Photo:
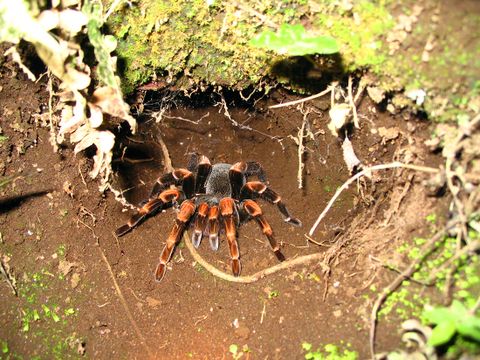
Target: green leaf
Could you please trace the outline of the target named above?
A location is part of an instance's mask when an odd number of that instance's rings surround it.
[[[454,315],[457,319],[466,317],[464,316],[469,316],[468,311],[468,310],[463,303],[457,300],[453,300],[453,301],[450,307],[453,317]]]
[[[59,322],[60,320],[59,316],[55,313],[53,311],[51,314],[52,318],[54,321],[55,322]]]
[[[231,344],[229,347],[229,352],[234,355],[236,355],[238,351],[238,345],[234,344]]]
[[[67,308],[69,309],[65,309],[64,312],[66,316],[73,315],[75,314],[75,309],[71,308]]]
[[[432,346],[439,346],[446,343],[453,337],[456,332],[455,322],[451,321],[443,321],[434,328],[430,337],[428,340],[428,344]]]
[[[477,341],[480,341],[480,318],[474,316],[470,316],[470,317],[464,319],[461,323],[457,324],[457,330],[462,336],[470,338]]]
[[[434,324],[436,325],[446,321],[450,321],[454,322],[457,319],[449,308],[442,307],[438,307],[438,308],[429,309],[424,311],[424,314],[429,323]]]
[[[312,349],[312,345],[311,343],[303,342],[302,345],[303,350],[308,351],[310,351]]]
[[[9,352],[8,343],[5,341],[0,341],[1,345],[1,350],[3,354],[7,354]]]
[[[283,55],[296,56],[300,56],[312,54],[331,54],[336,53],[340,50],[337,42],[334,38],[327,36],[312,36],[308,35],[304,27],[299,24],[295,25],[283,24],[280,28],[277,33],[268,30],[261,33],[256,37],[250,40],[250,44],[256,47],[265,48],[274,51],[278,54]]]
[[[119,81],[115,75],[115,60],[109,55],[117,47],[117,40],[111,35],[103,35],[101,29],[104,24],[103,13],[103,6],[101,2],[97,0],[86,0],[81,11],[88,17],[87,30],[87,34],[90,41],[94,48],[94,53],[98,63],[96,70],[99,78],[103,83],[115,89],[119,89]]]
[[[51,312],[49,308],[49,307],[44,304],[42,304],[42,308],[46,316],[49,316]]]

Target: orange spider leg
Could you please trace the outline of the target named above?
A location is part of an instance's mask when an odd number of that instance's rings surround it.
[[[218,206],[214,205],[215,206],[210,207],[208,215],[209,233],[209,240],[212,250],[217,251],[219,246],[219,241],[218,237],[219,229],[219,220],[218,218],[219,214],[219,210]]]
[[[261,198],[271,203],[276,205],[278,209],[284,217],[284,221],[289,223],[295,226],[301,226],[302,224],[300,220],[292,216],[278,194],[267,186],[267,185],[259,181],[248,181],[242,188],[240,194],[240,200],[248,199],[253,198],[256,196]]]
[[[159,193],[166,189],[171,185],[176,185],[174,186],[182,185],[182,189],[185,194],[186,198],[190,198],[194,195],[195,187],[195,178],[191,171],[181,168],[170,173],[164,174],[162,177],[158,178],[151,192],[150,198],[156,198]]]
[[[198,248],[201,242],[203,235],[207,222],[207,218],[209,210],[209,207],[207,203],[201,203],[198,207],[197,215],[195,221],[194,226],[194,230],[192,236],[192,244],[197,248]]]
[[[243,207],[246,212],[253,218],[254,218],[259,225],[263,233],[267,238],[269,242],[271,247],[279,261],[284,261],[285,259],[284,255],[280,251],[280,247],[275,239],[272,228],[264,217],[261,209],[259,205],[253,200],[248,199],[243,202]]]
[[[165,274],[166,270],[166,265],[170,259],[172,255],[175,246],[179,241],[185,229],[186,225],[192,216],[195,212],[196,207],[193,201],[189,200],[185,200],[181,206],[173,227],[171,231],[164,247],[160,256],[160,260],[155,272],[155,277],[156,281],[160,282],[163,278]]]
[[[257,176],[260,181],[264,183],[267,183],[266,175],[260,163],[253,161],[246,162],[242,161],[238,162],[231,166],[229,173],[229,177],[232,188],[232,196],[234,199],[238,199],[240,194],[241,189],[245,182],[245,179],[251,176]]]
[[[180,192],[175,189],[169,189],[160,193],[156,199],[152,199],[147,202],[140,208],[139,208],[137,213],[132,216],[126,224],[118,228],[114,233],[118,236],[122,236],[129,231],[135,227],[142,220],[149,214],[162,207],[166,204],[170,203],[177,200],[180,196]]]
[[[220,212],[222,216],[224,223],[225,231],[226,235],[229,245],[230,254],[232,259],[232,271],[235,277],[240,275],[241,269],[241,264],[239,258],[240,254],[236,237],[236,229],[234,217],[235,211],[235,201],[231,198],[223,198],[220,202]]]

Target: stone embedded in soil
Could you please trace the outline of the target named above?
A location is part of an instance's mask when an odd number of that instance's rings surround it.
[[[249,337],[250,333],[250,329],[247,327],[243,325],[240,325],[239,327],[235,329],[235,335],[241,339],[243,340],[247,340]]]
[[[147,296],[146,299],[147,305],[150,307],[155,308],[161,305],[161,301],[156,299],[149,296]]]

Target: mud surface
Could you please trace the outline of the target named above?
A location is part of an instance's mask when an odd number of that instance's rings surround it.
[[[175,218],[174,209],[152,217],[120,239],[114,236],[113,231],[127,221],[134,212],[116,201],[110,192],[103,196],[97,190],[98,184],[87,176],[92,160],[80,154],[75,157],[71,148],[65,147],[55,154],[50,146],[48,129],[39,126],[48,98],[44,85],[29,82],[6,66],[2,71],[0,98],[1,110],[0,176],[9,180],[1,189],[0,209],[1,254],[16,282],[18,296],[14,296],[6,281],[0,282],[0,340],[8,345],[8,355],[24,358],[106,358],[213,359],[232,358],[231,345],[236,344],[246,359],[303,359],[302,341],[315,345],[350,343],[361,359],[368,357],[368,337],[369,317],[374,296],[370,290],[373,285],[380,287],[396,275],[380,265],[378,259],[403,262],[394,249],[415,236],[430,233],[425,218],[441,201],[427,196],[421,183],[425,175],[398,170],[381,172],[351,188],[338,199],[309,242],[305,235],[338,187],[350,176],[343,159],[341,144],[327,129],[329,98],[304,105],[312,137],[305,137],[303,189],[298,189],[298,147],[294,140],[305,117],[297,107],[268,110],[268,105],[291,99],[281,94],[257,102],[255,109],[229,105],[230,120],[220,107],[186,107],[180,102],[156,122],[153,114],[143,115],[139,135],[124,137],[116,164],[117,172],[115,186],[124,188],[127,200],[136,205],[147,197],[157,177],[163,173],[165,160],[160,145],[160,138],[166,143],[174,167],[185,167],[191,151],[203,153],[214,163],[256,159],[264,166],[272,188],[280,194],[292,213],[304,223],[301,229],[285,224],[276,208],[266,203],[260,203],[288,259],[315,253],[325,253],[324,261],[281,271],[251,284],[236,284],[219,279],[200,267],[182,243],[177,247],[164,280],[156,284],[153,274],[161,250]],[[365,165],[401,160],[434,166],[439,161],[425,150],[423,142],[429,135],[427,123],[413,118],[394,117],[377,109],[365,99],[359,109],[361,128],[353,130],[351,138],[355,152]],[[250,222],[240,228],[238,238],[244,275],[252,274],[278,263],[256,223]],[[213,253],[205,240],[199,250],[201,256],[223,272],[231,273],[228,250],[223,235],[219,251]],[[390,328],[387,321],[378,335],[379,350],[393,348],[400,342],[395,325]]]

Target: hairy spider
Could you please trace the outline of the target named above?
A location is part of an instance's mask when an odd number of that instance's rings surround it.
[[[178,206],[179,210],[175,222],[160,256],[160,260],[155,272],[155,280],[162,281],[166,271],[166,266],[172,255],[175,246],[180,240],[184,231],[190,223],[193,227],[192,242],[195,247],[199,246],[204,235],[208,235],[211,248],[216,251],[219,246],[219,233],[222,223],[226,236],[232,261],[232,271],[235,276],[239,275],[241,271],[240,257],[237,240],[237,229],[242,223],[252,219],[256,220],[269,242],[279,262],[285,259],[274,237],[272,229],[264,217],[261,209],[255,199],[259,198],[276,205],[283,216],[285,221],[296,226],[301,226],[301,222],[297,218],[292,217],[278,194],[268,187],[264,170],[258,162],[238,162],[233,165],[222,163],[212,165],[206,156],[192,153],[187,169],[181,168],[166,174],[157,179],[148,200],[144,201],[136,214],[131,217],[127,224],[120,227],[116,230],[116,236],[122,236],[136,226],[148,215],[169,207]],[[259,181],[247,181],[250,176],[256,176]]]

